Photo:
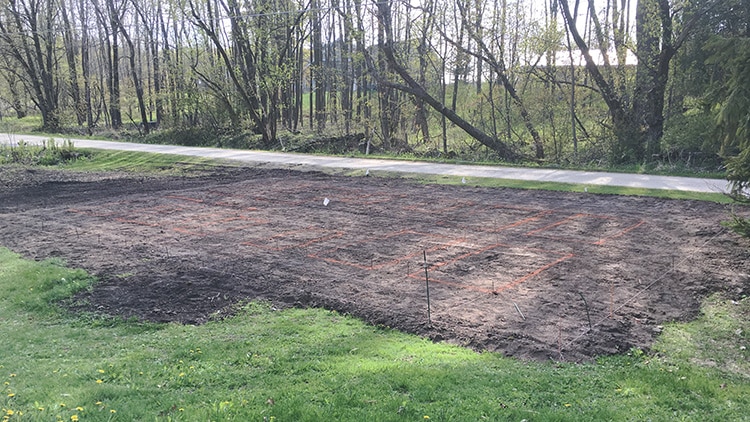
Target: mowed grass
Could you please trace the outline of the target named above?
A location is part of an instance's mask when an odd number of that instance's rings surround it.
[[[154,174],[161,173],[171,175],[193,175],[202,171],[208,171],[218,166],[239,166],[236,162],[199,157],[170,154],[161,154],[126,151],[87,149],[78,149],[85,154],[86,158],[68,162],[62,167],[70,170],[87,171],[121,171],[139,173],[143,172]]]
[[[4,248],[0,248],[0,382],[2,386],[0,405],[5,420],[44,421],[402,421],[594,421],[655,420],[733,421],[750,420],[750,374],[748,364],[750,301],[733,302],[714,297],[698,322],[668,326],[652,354],[635,350],[627,355],[601,358],[591,363],[526,362],[429,341],[382,327],[370,326],[348,316],[321,309],[277,310],[265,303],[246,303],[230,318],[201,325],[151,324],[67,313],[61,305],[76,290],[89,288],[95,281],[82,271],[66,268],[60,260],[28,261]]]
[[[727,204],[734,203],[733,199],[726,194],[685,191],[640,188],[600,185],[589,185],[542,181],[527,181],[507,179],[483,178],[474,177],[468,178],[457,176],[429,175],[414,175],[409,176],[418,180],[423,183],[458,185],[466,184],[470,186],[497,188],[501,187],[517,189],[534,190],[542,190],[610,195],[635,196],[644,196],[668,199],[699,200]]]
[[[488,178],[464,178],[460,176],[449,176],[372,171],[370,175],[380,177],[408,178],[422,183],[464,185],[492,188],[504,188],[546,190],[566,192],[586,192],[593,194],[648,196],[669,199],[683,199],[707,201],[728,204],[734,202],[729,196],[719,193],[708,193],[595,185],[581,185],[565,183],[540,181],[528,181]],[[63,167],[71,170],[92,171],[119,171],[160,173],[176,175],[189,175],[218,166],[242,166],[246,164],[225,160],[167,154],[158,154],[128,151],[117,151],[86,149],[80,149],[87,158],[66,163]],[[324,172],[353,177],[362,177],[366,173],[362,170],[349,170],[319,169]]]

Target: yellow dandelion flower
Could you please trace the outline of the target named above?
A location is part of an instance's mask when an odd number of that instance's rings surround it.
[[[101,405],[104,403],[100,401],[98,401],[94,404],[97,405]]]
[[[80,412],[84,411],[84,408],[80,406],[79,406],[75,408],[77,409],[76,410]]]
[[[104,374],[105,372],[106,371],[102,369],[98,369],[98,373]]]
[[[71,421],[74,422],[78,422],[79,420],[79,419],[78,415],[72,415],[70,418]]]
[[[425,415],[424,414],[423,419],[428,420],[431,418],[427,415]]]
[[[9,393],[8,392],[7,397],[12,398],[15,396],[15,393]]]
[[[184,372],[180,372],[182,373],[179,373],[179,377],[184,377],[186,374]]]
[[[66,407],[66,404],[64,403],[60,403],[59,407],[60,406],[62,408]]]
[[[102,384],[104,381],[101,379],[97,379],[96,382],[98,384]]]
[[[5,383],[4,381],[4,385],[6,386],[9,386],[10,384],[10,383],[6,381]]]
[[[11,377],[15,377],[18,376],[14,373],[11,373],[10,376]]]
[[[115,412],[116,414],[116,410],[114,409],[110,409],[110,413],[114,414]]]
[[[15,412],[11,409],[7,409],[6,414],[7,416],[11,416],[14,415]]]
[[[43,411],[45,410],[44,407],[38,407],[37,410],[39,411]]]
[[[184,408],[179,408],[178,411],[180,412],[184,412]]]
[[[567,407],[571,407],[571,404],[569,403],[565,403],[564,406]]]

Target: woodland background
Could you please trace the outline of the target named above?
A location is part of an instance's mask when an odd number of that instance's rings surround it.
[[[750,0],[274,0],[7,0],[0,7],[0,111],[5,118],[38,114],[42,131],[141,137],[142,141],[341,153],[379,153],[562,165],[607,166],[652,163],[711,172],[729,170],[729,179],[749,180],[750,90]]]

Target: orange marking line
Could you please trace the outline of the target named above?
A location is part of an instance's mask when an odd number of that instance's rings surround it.
[[[302,244],[296,246],[292,246],[285,248],[286,249],[289,249],[294,247],[305,248],[312,244],[327,240],[328,240],[340,237],[344,235],[344,232],[334,232],[334,233],[328,236],[324,236],[317,238],[311,240]],[[284,249],[280,249],[280,250],[284,250]]]
[[[127,218],[115,218],[114,220],[122,223],[139,225],[143,226],[152,227],[159,227],[159,225],[157,224],[142,222],[144,221],[125,219]]]
[[[565,240],[580,243],[590,243],[596,245],[602,245],[607,241],[622,236],[646,223],[643,220],[612,235],[599,239],[598,241],[592,242],[573,238],[573,237],[545,235],[539,235],[539,233],[564,224],[575,219],[577,219],[585,217],[598,219],[602,220],[621,221],[621,218],[614,216],[601,215],[581,213],[566,218],[557,222],[535,230],[524,233],[528,236],[536,236],[558,240]]]
[[[555,211],[541,209],[543,210],[531,208],[518,206],[508,205],[503,205],[496,204],[492,205],[483,206],[483,208],[498,209],[507,209],[524,211],[529,212],[537,212],[552,213]],[[478,205],[483,205],[482,203]]]
[[[96,213],[90,210],[69,209],[68,211],[73,213],[82,214],[95,217],[109,217],[116,214],[115,212],[105,213]]]
[[[172,212],[181,212],[185,209],[179,206],[163,205],[158,205],[160,206],[147,207],[134,210],[127,210],[130,211],[126,214],[133,215],[142,215],[147,214],[154,215],[163,216],[167,213]]]
[[[203,203],[206,201],[199,199],[185,196],[177,195],[167,195],[166,198],[182,200],[192,202],[199,203]]]
[[[511,247],[508,245],[497,243],[472,251],[468,252],[448,261],[444,261],[434,264],[429,268],[437,268],[452,264],[458,261],[466,258],[470,256],[484,252],[488,250],[494,249],[500,247]]]
[[[222,201],[219,202],[217,202],[213,205],[226,208],[234,209],[238,209],[248,211],[257,211],[260,209],[256,207],[245,207],[239,204],[234,204]]]
[[[536,234],[564,224],[572,220],[586,216],[588,214],[579,213],[559,221],[543,227],[526,233],[524,234],[528,236],[532,236]]]
[[[219,221],[209,223],[205,223],[206,226],[226,223],[236,221],[246,221],[259,224],[266,224],[270,221],[266,219],[261,219],[243,216],[235,216],[217,220]]]
[[[642,220],[632,226],[628,227],[617,233],[611,236],[603,238],[596,242],[593,243],[596,245],[600,245],[604,244],[604,242],[624,235],[646,223],[644,220]]]
[[[256,227],[252,225],[232,226],[222,230],[218,230],[212,229],[221,223],[236,221],[246,221],[258,224],[267,224],[269,220],[247,218],[243,217],[237,217],[201,224],[195,224],[195,227],[173,227],[172,230],[181,233],[200,237],[204,237],[209,234],[217,234],[226,233],[232,231],[237,231],[254,228]]]
[[[284,204],[287,205],[300,205],[304,203],[304,201],[299,201],[301,200],[294,201],[276,198],[271,198],[259,196],[254,196],[249,199],[265,202]]]
[[[354,247],[354,246],[374,242],[362,242],[349,244],[341,248],[338,247],[330,249],[319,254],[308,254],[309,257],[322,260],[327,262],[344,265],[366,270],[376,270],[390,265],[394,265],[404,260],[412,258],[421,254],[425,251],[429,252],[433,252],[440,249],[453,246],[464,241],[464,239],[458,239],[451,242],[440,244],[428,249],[421,250],[375,265],[364,265],[354,262],[323,256],[325,254]],[[443,236],[440,236],[420,233],[408,229],[391,233],[377,239],[373,240],[374,241],[385,239],[406,234],[414,234],[424,236],[428,236],[441,239],[449,239]]]
[[[521,220],[519,220],[514,223],[508,224],[489,231],[491,233],[496,233],[508,229],[515,227],[520,226],[529,222],[538,220],[552,213],[551,211],[541,211],[535,215]]]
[[[304,242],[282,247],[274,247],[249,241],[240,243],[239,245],[259,247],[265,249],[276,251],[282,251],[295,248],[304,248],[316,243],[323,241],[340,237],[344,235],[344,232],[339,231],[335,231],[331,234],[317,237]],[[291,235],[298,233],[302,233],[311,231],[324,232],[331,232],[330,230],[324,229],[318,229],[309,227],[305,229],[289,231],[275,235],[264,240],[269,242],[276,238],[283,239],[287,238]]]
[[[403,210],[410,211],[419,211],[423,212],[430,213],[437,211],[444,212],[452,211],[464,207],[472,207],[478,204],[474,202],[470,202],[468,203],[463,203],[443,208],[435,209],[431,209],[426,207],[426,205],[414,205],[410,206],[402,207]]]
[[[473,285],[467,285],[433,278],[429,278],[431,282],[484,293],[499,293],[517,286],[533,277],[538,275],[550,268],[562,262],[575,256],[574,254],[567,254],[517,279],[498,287],[494,290],[480,287]],[[408,277],[421,280],[422,271],[417,271],[408,275]],[[448,263],[440,263],[432,266],[434,269],[444,265]],[[481,250],[477,251],[472,254],[477,254],[492,248],[484,248]],[[467,254],[450,261],[454,262],[462,258],[471,254]],[[506,246],[498,244],[493,246]]]
[[[559,258],[556,260],[534,271],[510,283],[503,286],[498,290],[497,288],[494,292],[499,292],[506,289],[514,287],[541,273],[554,266],[566,260],[574,257],[575,255],[571,253]]]
[[[374,199],[372,195],[366,195],[362,196],[333,196],[337,202],[341,202],[352,205],[371,205],[378,204],[390,201],[392,199],[388,198]],[[363,200],[368,199],[370,200]]]
[[[179,227],[173,227],[173,230],[179,233],[195,236],[201,237],[205,235],[190,230],[185,228]]]

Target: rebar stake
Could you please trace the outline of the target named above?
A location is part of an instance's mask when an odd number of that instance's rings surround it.
[[[514,301],[513,304],[515,308],[524,321],[527,319],[525,317],[518,306]]]
[[[589,328],[591,331],[593,328],[591,320],[589,308],[586,300],[584,296],[581,292],[577,292],[583,301],[585,307]]]
[[[431,314],[430,295],[429,286],[428,269],[426,257],[426,250],[423,250],[424,264],[425,277],[426,283],[427,305],[427,307],[428,323],[431,324]]]

